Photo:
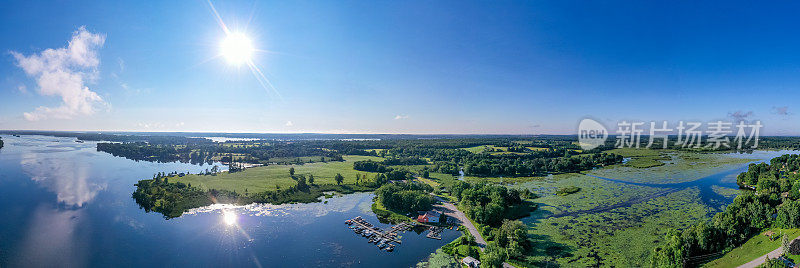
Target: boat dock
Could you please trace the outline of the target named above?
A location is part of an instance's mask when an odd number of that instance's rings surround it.
[[[441,237],[441,233],[444,229],[445,228],[435,226],[431,226],[427,235],[425,236],[428,238],[440,240],[442,239]]]
[[[405,222],[393,226],[388,230],[385,231],[371,224],[359,216],[358,217],[345,221],[345,224],[350,225],[350,229],[368,239],[368,243],[376,244],[378,248],[389,252],[393,251],[394,247],[402,242],[398,237],[398,233],[407,231],[414,227],[416,224]]]

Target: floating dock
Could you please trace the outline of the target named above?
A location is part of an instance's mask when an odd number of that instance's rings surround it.
[[[428,238],[440,240],[442,239],[441,236],[441,232],[442,232],[444,228],[441,227],[431,226],[427,235],[425,236]]]
[[[388,251],[389,252],[393,251],[396,245],[402,243],[398,237],[398,233],[407,231],[414,227],[416,224],[405,222],[393,226],[388,230],[385,231],[371,224],[359,216],[358,217],[345,221],[345,224],[350,225],[350,229],[368,239],[368,243],[376,244],[379,249]]]

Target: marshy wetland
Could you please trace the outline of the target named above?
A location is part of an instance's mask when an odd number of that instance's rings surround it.
[[[665,155],[670,159],[659,160],[664,164],[651,167],[633,167],[626,164],[586,171],[582,174],[563,174],[534,179],[514,186],[534,190],[542,196],[536,200],[541,208],[530,217],[522,220],[530,227],[530,234],[538,243],[537,252],[530,257],[533,263],[572,266],[603,266],[636,267],[648,266],[653,249],[662,242],[664,236],[670,229],[683,228],[702,220],[707,220],[730,203],[739,191],[736,181],[736,175],[747,170],[747,163],[766,161],[772,158],[797,151],[757,151],[750,154],[717,154],[682,152],[656,152],[655,156],[661,158]],[[556,195],[555,190],[567,186],[580,186],[581,191],[565,196]]]

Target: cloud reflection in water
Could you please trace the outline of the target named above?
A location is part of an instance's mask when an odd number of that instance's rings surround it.
[[[24,152],[22,155],[21,165],[23,170],[35,181],[40,185],[57,195],[58,202],[69,206],[82,207],[88,202],[95,198],[98,192],[106,188],[106,184],[93,182],[89,179],[90,168],[88,163],[79,160],[86,158],[76,157],[66,157],[59,154],[53,155],[31,152]]]

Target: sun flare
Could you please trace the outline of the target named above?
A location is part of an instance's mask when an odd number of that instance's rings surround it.
[[[230,63],[234,65],[238,65],[250,61],[254,51],[255,50],[250,39],[242,33],[229,33],[222,42],[220,47],[221,55]]]
[[[224,211],[223,214],[223,221],[224,221],[226,225],[235,225],[237,222],[238,216],[232,211]]]

